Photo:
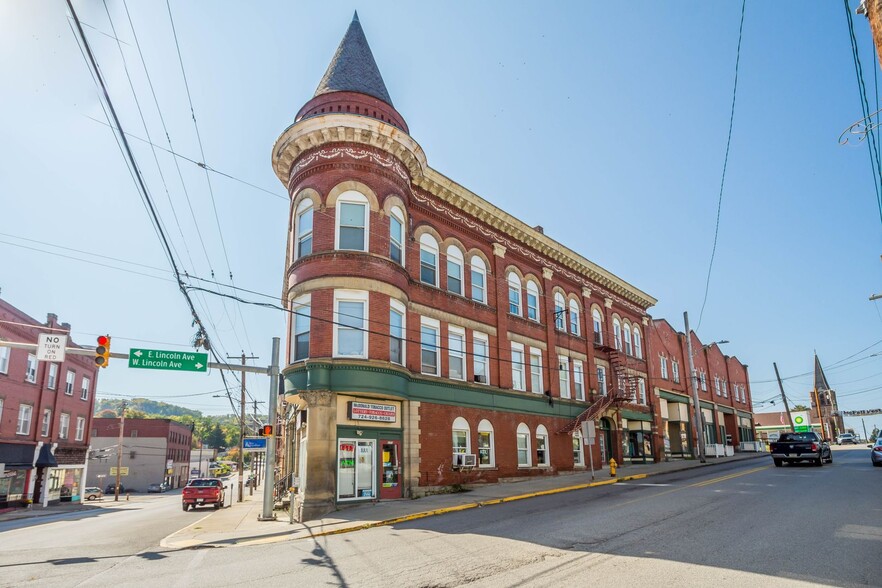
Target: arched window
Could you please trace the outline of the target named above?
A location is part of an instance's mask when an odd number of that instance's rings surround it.
[[[613,326],[614,344],[616,349],[622,350],[621,324],[618,318],[613,318]]]
[[[537,284],[531,280],[528,280],[526,289],[527,291],[527,318],[535,321],[539,321],[539,290]]]
[[[573,454],[574,466],[578,467],[580,466],[584,466],[584,462],[583,443],[581,434],[579,431],[575,431],[572,438]]]
[[[470,431],[468,423],[463,417],[457,417],[454,421],[452,427],[452,447],[454,455],[471,453],[470,448]]]
[[[404,215],[399,207],[393,207],[390,212],[389,216],[390,226],[390,258],[395,262],[403,266],[405,262],[405,258],[403,254],[404,232]]]
[[[492,425],[488,420],[485,419],[480,421],[478,428],[478,449],[477,460],[479,467],[495,467],[495,462],[494,431]]]
[[[476,301],[482,303],[486,303],[486,268],[483,260],[477,256],[473,256],[470,261],[471,269],[471,298]]]
[[[521,316],[521,284],[519,276],[513,272],[509,272],[508,277],[509,307],[509,312],[514,315]]]
[[[631,328],[629,323],[625,323],[624,328],[624,348],[627,355],[632,355],[632,351]]]
[[[521,467],[531,467],[532,463],[531,456],[531,444],[530,440],[531,436],[530,430],[525,423],[520,423],[517,428],[517,438],[516,442],[517,446],[518,466]]]
[[[536,438],[536,462],[538,467],[548,467],[550,464],[550,456],[548,435],[548,431],[544,425],[540,425],[537,427]]]
[[[633,335],[634,355],[638,358],[642,359],[642,347],[641,334],[639,328],[635,325],[633,328]]]
[[[429,233],[423,233],[420,238],[420,281],[433,286],[437,286],[438,273],[437,269],[438,251],[438,245],[434,238]]]
[[[569,313],[570,333],[579,337],[580,333],[580,323],[579,308],[577,302],[574,300],[569,300]]]
[[[594,308],[592,314],[593,321],[594,339],[595,343],[599,345],[603,345],[603,338],[602,323],[603,321],[601,313],[598,308]]]
[[[356,191],[346,191],[339,196],[336,205],[336,223],[335,248],[345,250],[367,251],[369,233],[368,212],[369,208],[368,199],[362,194]]]
[[[312,253],[313,231],[313,202],[309,198],[305,198],[300,203],[297,208],[295,223],[295,232],[296,236],[295,247],[295,260]]]
[[[557,330],[566,331],[566,324],[564,315],[566,311],[566,305],[564,297],[561,292],[555,292],[554,297],[554,314],[555,326]]]
[[[450,245],[447,249],[447,290],[455,294],[463,295],[463,256],[461,252],[456,246]]]

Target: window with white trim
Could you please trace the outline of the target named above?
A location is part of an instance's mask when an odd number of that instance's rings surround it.
[[[72,370],[67,370],[66,377],[65,395],[71,396],[73,394],[73,390],[75,378],[75,372]]]
[[[390,362],[404,365],[405,352],[406,310],[403,304],[396,300],[390,300]]]
[[[54,363],[49,363],[48,373],[47,388],[51,390],[55,390],[57,385],[58,375],[58,364]]]
[[[564,315],[566,314],[566,305],[564,297],[561,292],[555,292],[553,297],[554,303],[554,316],[555,328],[560,331],[565,331],[566,327],[566,319]]]
[[[536,458],[537,466],[542,467],[548,467],[550,464],[550,454],[548,440],[548,432],[544,425],[540,425],[537,427],[536,438]]]
[[[570,333],[576,336],[580,336],[580,315],[578,303],[574,300],[569,300],[569,323]]]
[[[481,303],[486,303],[486,268],[483,260],[477,256],[473,256],[470,263],[471,269],[470,275],[471,279],[471,299]]]
[[[295,260],[312,253],[313,235],[313,223],[314,209],[312,201],[306,198],[299,203],[297,208],[295,224],[296,243]]]
[[[480,421],[478,428],[478,445],[477,460],[479,467],[495,467],[494,430],[491,423],[485,419]]]
[[[91,385],[90,379],[84,376],[81,381],[81,400],[87,401],[89,397],[90,389],[90,383]]]
[[[678,361],[672,359],[671,364],[673,381],[676,383],[680,383],[679,365]]]
[[[632,341],[631,337],[632,333],[631,329],[630,324],[626,323],[624,325],[624,343],[625,353],[628,355],[632,355]]]
[[[645,380],[642,378],[638,378],[638,402],[643,405],[647,405],[647,401],[646,388]]]
[[[308,294],[293,301],[291,308],[292,312],[290,342],[290,363],[307,359],[309,357],[310,349],[311,311],[311,295]]]
[[[10,356],[10,347],[0,346],[0,373],[4,374],[8,373],[9,360]]]
[[[335,243],[336,249],[344,250],[367,251],[369,242],[368,205],[368,199],[361,193],[354,191],[346,191],[338,197],[336,205],[336,226]]]
[[[471,453],[470,448],[470,429],[467,421],[461,417],[457,417],[454,421],[452,427],[452,449],[453,454],[467,454]]]
[[[16,434],[21,435],[29,435],[33,408],[31,405],[24,404],[20,404],[17,425]]]
[[[722,380],[722,393],[724,398],[728,398],[728,384],[726,380]]]
[[[526,424],[520,423],[517,428],[516,435],[516,440],[518,464],[519,467],[531,467],[532,464],[531,455],[530,431]]]
[[[714,389],[717,396],[721,396],[721,393],[720,378],[716,376],[714,378]]]
[[[608,393],[607,385],[606,370],[604,366],[597,366],[597,370],[598,388],[599,392],[602,396],[606,396]]]
[[[429,375],[440,376],[440,364],[438,350],[440,327],[440,323],[436,320],[425,317],[421,317],[421,373]]]
[[[574,374],[573,375],[575,398],[577,400],[585,400],[584,387],[583,362],[580,360],[574,360],[573,365]]]
[[[368,315],[368,292],[361,291],[335,290],[334,295],[334,357],[367,358],[367,350],[368,336],[366,326]]]
[[[526,289],[527,293],[527,318],[535,321],[539,321],[539,290],[537,284],[531,280],[528,280]]]
[[[572,440],[573,454],[574,466],[580,466],[584,467],[584,448],[581,433],[577,431],[573,432]]]
[[[565,356],[559,355],[558,358],[560,393],[561,398],[571,398],[570,383],[570,375],[569,358]]]
[[[643,358],[642,349],[642,340],[641,333],[638,327],[635,325],[633,328],[633,336],[634,354],[637,358],[641,359]]]
[[[38,363],[35,354],[28,354],[27,360],[26,375],[25,382],[36,383],[36,375]]]
[[[50,433],[52,410],[47,408],[43,412],[43,416],[41,428],[41,436],[48,437]]]
[[[447,290],[452,293],[459,295],[463,295],[463,267],[464,263],[462,254],[456,246],[450,245],[447,249]]]
[[[525,378],[524,374],[525,368],[524,345],[512,342],[511,347],[512,386],[514,390],[526,390]]]
[[[84,437],[85,423],[85,418],[81,417],[77,417],[76,423],[75,438],[76,441],[83,441]]]
[[[543,395],[544,391],[542,372],[542,359],[541,350],[536,348],[530,347],[530,370],[531,388],[532,392]]]
[[[592,312],[592,317],[594,334],[594,338],[595,344],[602,345],[603,341],[602,324],[603,320],[601,312],[595,308]]]
[[[70,416],[68,413],[60,413],[59,430],[59,439],[67,439],[69,434]]]
[[[466,380],[465,351],[465,330],[451,325],[448,328],[448,357],[449,378],[459,380]]]
[[[476,383],[489,384],[490,380],[489,361],[489,339],[487,335],[479,332],[473,332],[473,378]]]
[[[390,258],[395,262],[401,265],[405,265],[405,257],[403,254],[404,232],[404,216],[401,210],[397,207],[392,207],[389,214],[390,228]]]
[[[622,349],[622,345],[621,324],[618,318],[613,318],[613,328],[614,342],[615,348],[621,351]]]
[[[507,279],[508,283],[509,313],[514,315],[521,316],[521,284],[520,279],[516,273],[510,272]]]
[[[699,375],[700,379],[701,386],[701,390],[706,392],[707,390],[707,379],[705,371],[701,371]]]
[[[666,355],[659,355],[660,366],[661,378],[667,380],[668,378],[668,361]]]
[[[420,236],[420,282],[434,286],[438,286],[438,271],[437,267],[438,253],[438,245],[434,238],[429,233],[425,233]]]

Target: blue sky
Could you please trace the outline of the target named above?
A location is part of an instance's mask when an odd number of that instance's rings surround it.
[[[287,212],[284,190],[270,169],[270,146],[312,95],[356,8],[392,98],[434,168],[659,299],[651,313],[681,329],[684,309],[697,327],[711,252],[731,101],[741,3],[574,2],[553,4],[348,2],[320,3],[171,1],[171,7],[208,166],[271,191],[275,196],[212,173],[213,205],[203,169],[179,159],[189,205],[171,155],[156,152],[168,196],[149,146],[133,140],[136,157],[186,270],[227,283],[230,270],[237,286],[277,295],[281,284]],[[839,146],[839,133],[862,117],[843,4],[747,2],[735,117],[717,248],[707,304],[697,333],[705,341],[728,339],[724,350],[749,364],[755,401],[777,395],[772,362],[788,377],[810,371],[816,349],[844,409],[882,408],[882,357],[866,357],[882,349],[882,315],[868,295],[882,290],[881,229],[866,146]],[[183,298],[174,283],[22,248],[34,247],[170,279],[168,265],[109,128],[91,119],[106,120],[61,0],[0,3],[0,132],[5,139],[0,145],[0,283],[3,298],[41,320],[51,311],[73,324],[75,340],[92,345],[96,333],[111,333],[116,352],[131,346],[184,349],[193,333]],[[167,146],[127,16],[128,8],[175,151],[201,161],[165,2],[107,2],[150,137]],[[229,403],[211,392],[222,387],[217,375],[134,372],[118,360],[100,374],[100,393],[162,398],[211,413],[228,411]],[[253,353],[268,363],[271,336],[285,337],[282,313],[211,299],[198,300],[221,353]],[[146,137],[103,2],[74,2],[127,131]],[[876,103],[873,74],[878,72],[867,20],[853,17],[871,105]],[[807,402],[811,381],[806,375],[784,381],[793,402]],[[22,237],[151,266],[160,271],[22,241]],[[259,399],[267,398],[268,378],[249,375],[248,390]]]

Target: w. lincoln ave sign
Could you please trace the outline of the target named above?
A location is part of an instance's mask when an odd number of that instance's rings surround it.
[[[131,349],[129,353],[129,360],[128,367],[133,368],[184,371],[207,372],[208,360],[206,353],[140,349]]]
[[[349,418],[352,420],[362,420],[380,422],[387,422],[394,423],[396,420],[396,405],[375,404],[351,401],[349,403]]]

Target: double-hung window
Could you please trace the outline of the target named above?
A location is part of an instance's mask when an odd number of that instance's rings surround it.
[[[69,396],[73,396],[73,389],[75,377],[75,372],[72,370],[67,370],[66,377],[65,394]]]
[[[470,263],[471,267],[470,278],[471,276],[471,298],[476,301],[482,303],[486,303],[486,268],[483,260],[479,257],[473,256]]]
[[[624,326],[624,343],[625,353],[628,355],[632,355],[632,350],[631,329],[630,325],[626,323]]]
[[[633,334],[634,350],[634,354],[638,359],[642,359],[642,342],[640,330],[634,325]]]
[[[19,411],[16,432],[19,435],[29,435],[31,423],[33,407],[31,405],[21,404],[19,407]]]
[[[577,431],[573,433],[572,442],[574,466],[584,466],[583,442],[580,432]]]
[[[461,417],[457,417],[454,421],[452,428],[452,451],[454,455],[465,454],[470,454],[470,429],[467,421]]]
[[[434,238],[426,232],[420,238],[420,281],[433,286],[437,286],[438,272],[437,268],[438,254],[438,245]]]
[[[514,390],[525,390],[525,367],[524,346],[519,343],[512,343],[511,348],[512,387]]]
[[[304,199],[298,206],[296,220],[296,259],[312,254],[313,234],[313,219],[314,209],[312,201],[308,199]]]
[[[717,396],[721,396],[721,393],[720,378],[716,376],[714,378],[714,389]]]
[[[539,292],[537,284],[531,280],[527,282],[527,318],[535,321],[539,321]]]
[[[0,373],[6,374],[8,371],[10,352],[10,347],[0,346]]]
[[[84,376],[81,381],[81,400],[87,401],[89,397],[90,389],[90,383],[91,385],[90,379]]]
[[[673,380],[676,384],[680,382],[679,367],[679,363],[675,360],[671,360],[672,376]]]
[[[565,331],[566,320],[565,316],[566,310],[565,302],[563,294],[559,292],[555,292],[554,297],[554,314],[555,328],[561,331]]]
[[[440,323],[436,320],[425,317],[421,317],[421,373],[429,375],[440,375],[440,365],[438,349],[440,328]]]
[[[68,439],[69,431],[70,419],[70,415],[66,413],[60,413],[59,430],[59,439]]]
[[[583,364],[581,360],[574,360],[573,367],[574,372],[573,376],[575,396],[575,400],[585,400],[584,389],[584,383]]]
[[[48,370],[48,376],[47,387],[51,390],[55,390],[57,385],[58,373],[58,364],[54,363],[50,363]]]
[[[311,308],[311,295],[306,295],[292,302],[291,336],[290,347],[290,361],[291,363],[309,358],[310,348]]]
[[[404,216],[398,207],[393,207],[389,215],[390,227],[390,258],[395,262],[404,266],[403,246],[404,240]]]
[[[548,467],[550,464],[550,459],[548,443],[548,430],[542,425],[537,426],[536,441],[536,450],[537,466],[542,467]]]
[[[41,428],[41,436],[48,437],[50,432],[52,411],[46,407],[43,412],[43,416]]]
[[[514,315],[521,316],[521,287],[520,278],[513,272],[509,272],[508,277],[509,313]]]
[[[463,255],[457,247],[451,245],[447,249],[447,290],[452,293],[459,295],[463,295]]]
[[[77,417],[76,423],[75,440],[78,441],[82,441],[84,438],[85,418],[81,417]]]
[[[449,378],[459,380],[466,380],[465,354],[465,331],[459,327],[449,326],[448,331]]]
[[[487,335],[482,333],[473,332],[473,375],[475,383],[489,384],[490,380],[489,363],[489,339]]]
[[[493,437],[494,431],[492,425],[488,420],[484,419],[479,423],[478,430],[478,465],[485,467],[493,467],[495,463],[494,441]]]
[[[701,390],[706,392],[707,390],[707,379],[705,371],[701,371],[699,375],[700,377]]]
[[[518,464],[519,467],[529,467],[532,465],[531,454],[530,431],[526,424],[520,423],[517,428],[516,437],[516,441]]]
[[[368,338],[366,326],[368,315],[368,293],[363,291],[336,290],[334,296],[335,300],[334,321],[334,357],[367,358],[367,342]]]
[[[647,405],[646,386],[644,378],[638,378],[638,399],[639,403],[643,405]]]
[[[602,396],[606,396],[608,394],[606,372],[606,368],[603,366],[597,366],[597,370],[598,388],[599,392]]]
[[[620,351],[623,349],[622,345],[621,324],[618,318],[613,318],[613,327],[614,345],[616,349]]]
[[[570,333],[576,336],[580,336],[580,316],[578,304],[573,300],[569,300],[569,323]]]
[[[404,305],[396,300],[390,300],[390,361],[404,366],[405,348],[405,320],[406,314]]]
[[[559,356],[558,360],[559,362],[559,372],[560,394],[561,398],[571,398],[570,383],[570,373],[569,358],[565,356]]]
[[[25,379],[27,382],[34,383],[36,382],[36,377],[37,367],[38,363],[35,355],[29,354],[27,358],[26,377]]]
[[[543,393],[542,360],[541,350],[534,348],[530,348],[530,368],[531,388],[532,392],[539,394]]]
[[[668,361],[666,356],[662,355],[659,356],[660,362],[660,366],[661,378],[667,380],[668,378]]]
[[[602,316],[599,310],[595,308],[592,313],[592,317],[594,334],[594,342],[599,345],[603,344],[602,323]]]
[[[724,398],[728,398],[728,385],[726,380],[722,380],[722,393]]]
[[[368,202],[366,197],[357,191],[347,191],[340,195],[337,201],[336,215],[337,219],[336,248],[343,250],[368,251],[369,228],[368,223]]]

